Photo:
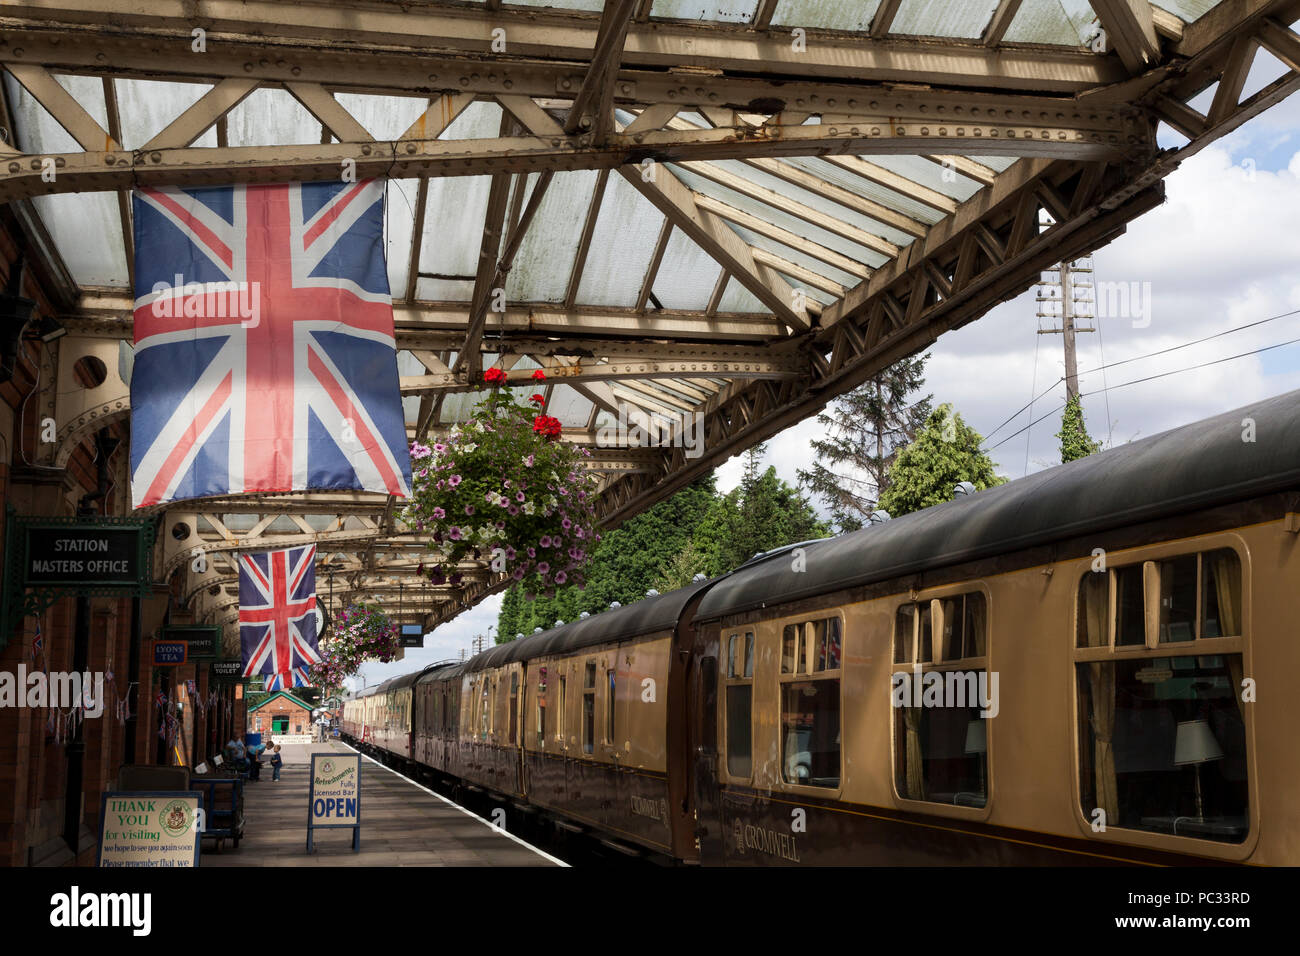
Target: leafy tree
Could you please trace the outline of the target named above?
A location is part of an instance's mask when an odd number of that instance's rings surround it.
[[[979,448],[983,438],[967,425],[949,404],[945,403],[930,413],[922,429],[911,443],[899,451],[890,469],[889,485],[878,504],[892,516],[896,517],[950,500],[955,486],[962,481],[971,482],[978,491],[1006,482],[995,474],[992,460]]]
[[[827,437],[810,442],[817,459],[810,470],[798,470],[799,480],[827,504],[833,522],[842,531],[859,529],[889,485],[889,470],[900,448],[913,439],[932,410],[930,394],[911,403],[907,399],[923,386],[927,356],[904,358],[854,390],[837,398],[829,410],[818,415],[816,420],[825,428]]]
[[[1060,442],[1062,464],[1097,453],[1101,447],[1100,443],[1091,439],[1087,431],[1080,398],[1073,394],[1068,400],[1063,414],[1061,430],[1056,436]]]
[[[695,544],[706,555],[705,568],[710,576],[730,571],[752,558],[755,554],[788,544],[829,535],[830,527],[821,521],[803,493],[778,477],[773,466],[761,471],[761,462],[766,446],[760,443],[746,453],[745,471],[740,485],[726,496],[721,498],[705,517],[695,536]]]
[[[692,541],[676,555],[670,558],[655,577],[652,587],[662,593],[690,585],[698,574],[707,574],[707,555]]]

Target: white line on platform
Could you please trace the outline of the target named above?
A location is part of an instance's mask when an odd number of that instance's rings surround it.
[[[519,844],[562,867],[567,867],[571,865],[551,855],[503,829],[436,792],[416,782],[342,741],[337,741],[366,760],[399,777],[405,782],[435,797],[439,800],[463,813],[497,833]]]

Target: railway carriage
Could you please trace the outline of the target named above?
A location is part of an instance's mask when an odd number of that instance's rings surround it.
[[[410,710],[386,710],[395,723],[370,745],[616,841],[688,862],[755,865],[862,864],[1237,863],[1300,865],[1300,750],[1292,740],[1300,706],[1282,683],[1300,668],[1292,609],[1300,578],[1300,393],[1292,393],[836,538],[797,545],[764,555],[723,577],[494,648],[463,664],[429,669],[400,688],[385,683],[358,704],[416,687]]]

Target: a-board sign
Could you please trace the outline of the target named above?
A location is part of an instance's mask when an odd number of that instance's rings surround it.
[[[403,624],[400,628],[400,646],[405,647],[422,647],[424,639],[424,630],[422,626],[418,624]]]
[[[313,852],[313,830],[320,828],[353,828],[353,851],[359,851],[361,815],[361,756],[356,754],[317,753],[312,755],[309,797],[307,843],[307,852]]]
[[[151,791],[147,792],[107,792],[102,797],[97,865],[101,867],[194,867],[199,865],[203,797],[201,793],[180,791]]]
[[[187,645],[187,662],[215,661],[221,654],[221,630],[220,626],[196,625],[169,625],[162,628],[161,640],[168,642],[184,641]]]
[[[154,666],[176,666],[186,663],[188,646],[185,641],[174,641],[154,640]]]

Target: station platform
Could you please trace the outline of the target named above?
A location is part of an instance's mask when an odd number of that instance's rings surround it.
[[[201,867],[327,866],[560,866],[564,863],[362,754],[361,765],[361,825],[360,851],[352,852],[352,829],[316,829],[313,854],[306,853],[306,828],[311,754],[327,752],[356,753],[350,746],[336,742],[284,745],[281,752],[284,762],[280,781],[273,781],[269,761],[264,760],[260,781],[245,784],[245,833],[237,850],[226,840],[218,853],[212,840],[203,840]]]

